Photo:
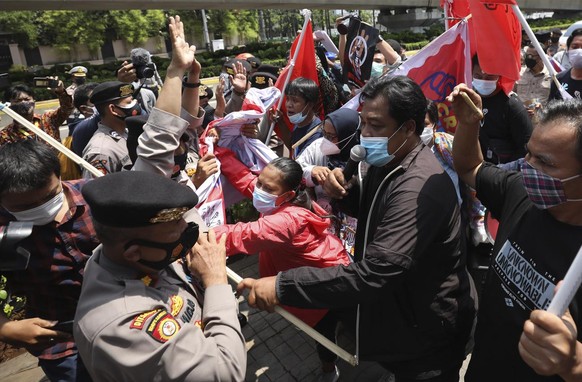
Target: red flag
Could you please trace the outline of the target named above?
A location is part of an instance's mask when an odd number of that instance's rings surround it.
[[[521,42],[521,26],[511,6],[517,3],[513,0],[469,0],[472,17],[472,24],[474,36],[472,40],[476,46],[479,62],[483,71],[490,74],[496,74],[501,76],[499,81],[500,85],[507,95],[513,88],[514,84],[520,77],[521,60],[520,56]]]
[[[446,11],[445,17],[450,18],[449,23],[449,28],[451,28],[459,22],[470,14],[468,0],[440,0],[440,6]],[[444,6],[446,2],[446,7]]]
[[[399,67],[393,74],[398,75],[406,75],[420,85],[426,97],[437,103],[439,111],[439,119],[442,129],[452,134],[456,131],[457,122],[452,107],[445,99],[458,83],[471,83],[470,47],[468,25],[465,21],[457,24],[444,33]]]
[[[283,100],[281,106],[281,110],[283,114],[284,120],[291,132],[293,129],[293,124],[288,120],[286,112],[284,92],[285,81],[289,70],[293,70],[289,82],[293,81],[296,78],[302,77],[310,79],[316,82],[319,87],[319,83],[316,66],[315,51],[311,20],[309,20],[304,31],[302,31],[305,35],[295,62],[293,67],[289,64],[285,67],[279,75],[275,85],[282,93]],[[290,56],[292,59],[293,57],[299,41],[300,36],[297,36],[292,44]],[[321,89],[320,91],[320,99],[321,97]],[[320,113],[315,113],[321,115],[321,110]]]

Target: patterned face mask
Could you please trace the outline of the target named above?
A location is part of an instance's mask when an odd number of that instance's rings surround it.
[[[522,172],[524,186],[530,200],[540,209],[545,209],[557,206],[566,202],[573,202],[582,201],[582,199],[568,199],[563,188],[563,183],[577,178],[582,176],[582,173],[568,178],[562,179],[555,178],[543,173],[535,168],[527,161],[523,161],[520,166],[521,174]]]

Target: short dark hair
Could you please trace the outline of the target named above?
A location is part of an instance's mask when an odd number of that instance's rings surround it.
[[[0,147],[0,196],[9,193],[18,193],[27,192],[39,189],[46,186],[53,174],[60,178],[60,162],[54,149],[46,144],[33,139],[27,139],[25,140],[6,144]]]
[[[567,100],[553,100],[548,103],[545,109],[540,112],[537,125],[544,125],[558,121],[563,121],[572,125],[575,129],[575,138],[576,140],[575,155],[582,168],[582,100],[575,98]]]
[[[306,102],[310,102],[314,104],[317,104],[319,100],[319,88],[316,82],[308,78],[298,77],[289,83],[285,91],[286,96],[290,95],[302,97]]]
[[[477,55],[478,54],[474,54],[472,57],[472,68],[477,65],[480,67],[479,59]]]
[[[34,91],[28,86],[23,84],[18,84],[20,85],[15,85],[7,89],[4,94],[4,102],[9,102],[13,99],[17,97],[20,93],[25,93],[35,99],[34,95]]]
[[[90,98],[91,94],[95,88],[100,84],[93,82],[91,83],[87,83],[80,86],[76,88],[74,93],[73,102],[75,108],[79,109],[81,106],[86,105]]]
[[[438,110],[437,103],[431,100],[427,99],[427,111],[428,117],[431,122],[436,124],[438,121]]]
[[[424,127],[424,120],[427,110],[427,101],[419,85],[409,78],[405,76],[384,76],[370,80],[362,90],[362,100],[373,99],[382,96],[388,103],[388,114],[397,121],[399,125],[409,120],[415,121],[415,131],[417,135],[421,134]]]
[[[576,28],[568,38],[566,44],[568,49],[569,49],[572,42],[575,37],[582,35],[582,28],[578,28],[577,30]]]

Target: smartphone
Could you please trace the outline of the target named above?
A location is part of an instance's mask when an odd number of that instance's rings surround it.
[[[54,79],[51,79],[47,77],[34,77],[33,81],[34,87],[50,88],[54,88],[58,87],[58,80]]]
[[[68,333],[73,333],[73,325],[74,321],[72,320],[68,320],[70,321],[61,321],[57,323],[57,324],[50,328],[51,329]]]

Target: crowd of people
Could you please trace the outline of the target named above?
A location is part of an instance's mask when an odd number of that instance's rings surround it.
[[[578,292],[562,318],[545,311],[582,243],[582,28],[571,33],[563,54],[551,39],[544,54],[567,56],[569,65],[557,78],[573,99],[566,99],[549,77],[535,46],[526,44],[521,78],[509,94],[501,89],[499,74],[484,72],[476,54],[472,59],[472,84],[458,84],[448,97],[459,123],[454,136],[441,129],[437,107],[411,78],[389,74],[403,59],[401,46],[379,38],[367,82],[362,89],[341,81],[347,41],[341,31],[339,54],[316,54],[318,81],[298,76],[283,90],[285,113],[272,106],[260,117],[237,124],[235,135],[270,151],[265,166],[251,166],[236,147],[220,146],[226,133],[217,122],[249,108],[257,89],[268,91],[277,79],[277,71],[249,53],[226,62],[216,90],[201,84],[195,47],[187,43],[179,16],[169,18],[172,58],[162,83],[148,53],[139,50],[116,71],[117,81],[86,83],[86,67],[71,68],[73,84],[66,88],[60,80],[54,88],[60,107],[36,116],[33,90],[22,84],[10,88],[4,95],[12,110],[60,141],[59,127],[68,119],[69,135],[64,143],[88,163],[80,167],[15,120],[0,132],[0,226],[5,227],[14,222],[32,222],[32,234],[13,243],[31,255],[27,266],[17,269],[0,269],[9,279],[11,291],[26,297],[26,318],[12,321],[0,313],[0,341],[28,349],[51,381],[160,381],[245,380],[247,357],[237,300],[227,280],[226,258],[234,254],[259,255],[259,279],[244,279],[236,289],[247,292],[250,305],[270,312],[279,304],[365,362],[371,361],[391,374],[394,381],[458,382],[462,363],[472,353],[464,381],[577,381],[582,379],[582,338],[576,328],[582,325],[581,296]],[[261,216],[250,223],[223,221],[210,228],[200,208],[208,196],[208,181],[220,177],[226,204],[247,197]],[[469,247],[488,241],[484,226],[485,210],[500,221],[483,290],[478,293],[468,267]],[[318,346],[321,381],[341,381],[335,353]],[[353,148],[364,148],[365,156],[352,176],[347,169]],[[361,111],[339,107],[358,92]],[[208,103],[215,96],[216,108]]]

